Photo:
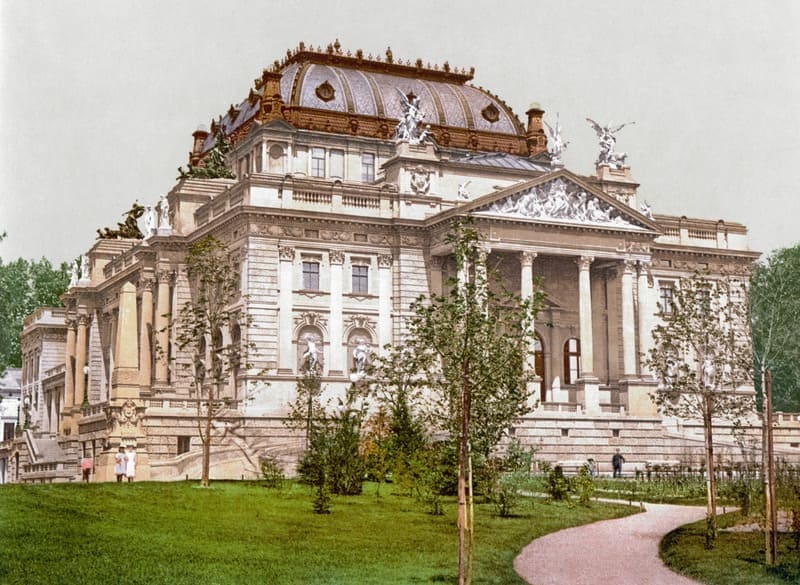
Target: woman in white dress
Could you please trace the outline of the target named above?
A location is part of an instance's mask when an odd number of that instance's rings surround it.
[[[132,482],[135,476],[136,454],[133,447],[129,447],[128,451],[125,457],[126,465],[125,470],[125,474],[127,478],[128,482]]]
[[[118,453],[115,454],[115,463],[114,470],[118,483],[121,482],[126,471],[125,450],[123,446],[120,446]]]

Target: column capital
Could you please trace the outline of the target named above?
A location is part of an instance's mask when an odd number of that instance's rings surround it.
[[[329,261],[331,265],[341,265],[344,263],[345,255],[344,251],[336,249],[331,249],[329,252]]]
[[[280,261],[290,262],[294,260],[295,254],[295,248],[291,246],[285,246],[279,245],[278,250]]]
[[[634,260],[628,259],[624,259],[622,262],[623,268],[623,272],[627,274],[633,274],[636,263]]]
[[[150,277],[144,277],[139,279],[138,287],[141,292],[148,292],[152,293],[155,283],[155,279]]]
[[[591,264],[594,260],[594,256],[581,256],[575,259],[577,265],[578,265],[580,270],[589,270]]]
[[[378,264],[378,268],[390,268],[392,264],[393,260],[392,255],[388,254],[381,254],[377,256]]]
[[[176,275],[175,271],[171,270],[159,270],[156,274],[156,279],[159,284],[163,283],[168,284],[174,284],[176,279]]]
[[[84,327],[88,326],[91,320],[90,316],[82,314],[81,314],[77,316],[77,323],[79,327]]]
[[[442,256],[431,255],[430,257],[429,264],[432,269],[438,270],[442,268],[444,259]]]
[[[65,324],[68,329],[70,329],[74,330],[77,324],[77,317],[67,317],[69,318],[65,318]]]
[[[535,259],[537,258],[538,254],[537,252],[529,251],[521,251],[520,254],[520,262],[523,267],[531,267]]]

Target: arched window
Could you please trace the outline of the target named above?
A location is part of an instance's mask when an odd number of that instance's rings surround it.
[[[575,384],[580,375],[580,340],[576,338],[569,338],[564,345],[564,384]]]
[[[537,334],[535,334],[534,345],[534,362],[535,372],[542,380],[540,384],[540,401],[544,403],[546,394],[546,379],[544,363],[544,346],[541,337]]]

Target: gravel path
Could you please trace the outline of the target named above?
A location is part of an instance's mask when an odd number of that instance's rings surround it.
[[[537,539],[524,548],[514,562],[514,567],[518,574],[532,585],[580,585],[584,584],[621,585],[689,585],[697,582],[673,572],[664,565],[658,555],[658,545],[664,535],[679,526],[702,519],[706,508],[647,503],[645,512],[618,519],[604,521],[559,531]]]

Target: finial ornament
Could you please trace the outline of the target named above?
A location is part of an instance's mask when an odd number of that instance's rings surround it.
[[[559,114],[557,113],[556,118],[555,127],[550,126],[547,121],[543,120],[544,123],[549,135],[549,150],[551,161],[551,166],[559,168],[563,167],[562,155],[569,143],[569,141],[564,141],[562,137],[562,127],[560,123]]]
[[[635,122],[631,122],[612,127],[610,122],[604,126],[602,126],[590,118],[586,118],[596,133],[599,139],[600,151],[596,164],[598,166],[606,166],[618,169],[629,168],[626,162],[627,153],[618,153],[614,152],[616,141],[615,134],[627,125],[635,124]]]

